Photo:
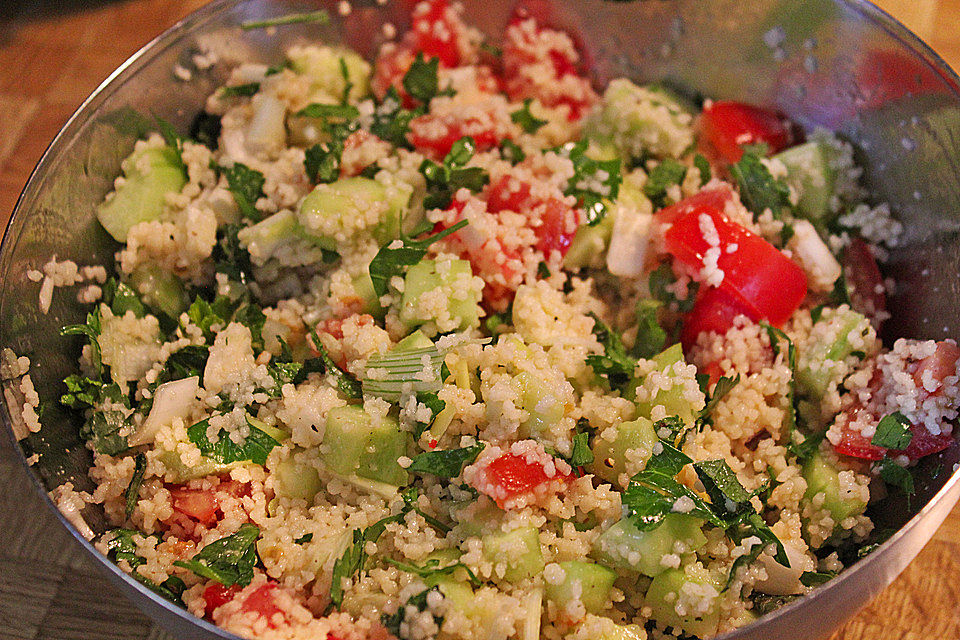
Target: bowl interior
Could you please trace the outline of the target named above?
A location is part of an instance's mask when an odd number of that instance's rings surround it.
[[[671,2],[616,2],[608,0],[526,1],[536,15],[575,34],[598,86],[617,76],[661,82],[690,97],[737,99],[776,108],[808,128],[822,126],[839,132],[854,144],[865,167],[864,180],[879,201],[888,201],[907,230],[884,271],[897,282],[885,338],[904,336],[941,339],[960,336],[960,217],[954,204],[960,199],[960,101],[956,76],[912,35],[867,3],[759,0],[749,4],[726,0],[679,0]],[[108,191],[134,141],[163,117],[185,134],[207,95],[224,80],[231,62],[251,60],[275,63],[287,46],[307,39],[347,44],[370,56],[383,39],[383,24],[392,23],[401,33],[407,20],[404,3],[354,2],[349,16],[339,16],[334,2],[324,2],[332,18],[329,25],[289,25],[272,30],[240,31],[240,22],[318,8],[316,1],[216,1],[155,40],[112,76],[83,106],[51,145],[26,187],[0,246],[0,345],[31,359],[33,379],[43,401],[41,434],[28,434],[16,409],[23,401],[16,380],[4,380],[2,417],[17,439],[24,457],[40,455],[30,469],[46,491],[70,480],[79,489],[93,488],[86,474],[92,458],[78,436],[78,425],[57,406],[63,378],[73,370],[78,353],[75,341],[58,337],[59,327],[79,320],[85,312],[70,290],[57,290],[49,314],[38,311],[38,285],[26,279],[27,270],[40,268],[52,255],[82,264],[110,264],[117,247],[96,223],[94,208]],[[880,526],[901,527],[948,482],[950,471],[960,455],[955,447],[925,463],[913,502],[889,501],[872,510]],[[496,41],[510,16],[513,0],[465,3],[468,19]],[[201,51],[215,51],[221,62],[207,70],[196,69],[192,56]],[[89,507],[83,515],[96,531],[105,529],[103,513]],[[209,626],[187,626],[184,637],[211,637]],[[173,69],[177,63],[193,71],[190,82],[175,80]],[[918,533],[902,568],[932,534],[932,528],[917,546]],[[130,592],[149,594],[129,580]],[[781,637],[774,630],[761,637]]]

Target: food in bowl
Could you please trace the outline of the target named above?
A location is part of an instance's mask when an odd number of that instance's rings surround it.
[[[881,537],[865,510],[887,492],[911,492],[913,462],[950,446],[958,403],[957,346],[951,341],[879,341],[887,288],[875,261],[897,242],[899,227],[884,204],[868,203],[849,145],[827,131],[804,135],[775,113],[727,100],[697,104],[666,88],[613,79],[599,94],[585,77],[573,39],[534,17],[520,15],[507,27],[500,50],[489,45],[445,1],[433,0],[416,6],[409,34],[381,49],[373,65],[351,51],[319,45],[294,46],[276,66],[241,64],[211,97],[186,138],[167,127],[137,144],[97,218],[121,245],[111,279],[80,292],[95,304],[85,323],[64,328],[83,343],[78,373],[66,379],[62,403],[78,412],[94,459],[91,495],[62,486],[55,497],[82,530],[81,505],[101,504],[113,528],[96,538],[96,546],[144,585],[214,623],[247,638],[583,638],[707,637],[743,625],[820,584],[870,550]],[[54,261],[46,270],[44,295],[84,274]]]

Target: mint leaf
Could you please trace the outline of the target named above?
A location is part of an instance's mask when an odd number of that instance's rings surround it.
[[[457,449],[423,452],[414,457],[411,465],[407,468],[408,472],[424,474],[431,474],[441,478],[452,478],[460,475],[464,466],[473,462],[485,447],[482,442],[474,445]]]
[[[244,587],[250,583],[254,575],[253,569],[257,562],[257,557],[255,544],[260,532],[258,526],[248,523],[243,523],[237,532],[208,544],[188,561],[175,561],[175,565],[189,570],[201,577],[215,580],[228,587],[237,584]]]
[[[222,464],[244,461],[250,461],[260,465],[265,464],[269,452],[280,443],[274,438],[247,421],[249,433],[241,444],[234,443],[226,429],[221,429],[216,443],[211,443],[207,435],[209,420],[203,420],[187,428],[188,439],[199,448],[202,454]]]
[[[903,450],[908,447],[912,439],[913,435],[910,429],[911,425],[907,418],[901,412],[895,412],[882,417],[871,440],[871,444],[894,450]]]

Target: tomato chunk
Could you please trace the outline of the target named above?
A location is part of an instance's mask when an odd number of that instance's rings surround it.
[[[415,148],[434,160],[440,161],[449,153],[454,143],[466,136],[472,137],[477,151],[485,151],[498,146],[499,139],[495,124],[490,120],[482,120],[476,117],[464,118],[427,114],[413,119],[410,123],[407,139]]]
[[[277,583],[269,582],[252,591],[244,600],[242,607],[245,611],[253,611],[258,613],[268,619],[269,626],[274,627],[272,620],[273,616],[277,613],[283,612],[275,603],[275,592],[278,587]]]
[[[218,582],[211,582],[204,590],[202,594],[204,605],[205,617],[210,618],[216,609],[230,601],[242,588],[238,585],[234,585],[227,587]]]
[[[697,298],[693,308],[684,320],[681,336],[681,341],[685,350],[689,350],[701,333],[712,332],[723,334],[733,326],[735,317],[743,314],[752,320],[757,320],[752,311],[737,298],[722,288],[706,288]],[[720,374],[716,372],[716,379],[720,379]],[[715,381],[713,372],[711,372],[712,381]]]
[[[766,143],[771,154],[788,147],[792,141],[791,130],[787,121],[774,113],[751,105],[733,101],[716,101],[704,107],[700,124],[703,142],[707,153],[730,164],[736,163],[742,156],[742,145]]]
[[[416,5],[412,13],[411,31],[416,49],[423,52],[426,58],[436,57],[444,67],[455,67],[461,63],[460,50],[457,39],[463,27],[448,0],[425,0]]]
[[[913,460],[937,453],[949,447],[954,439],[952,434],[942,434],[934,435],[922,425],[911,425],[910,429],[912,436],[910,443],[907,448],[901,451],[889,450],[874,444],[859,432],[852,430],[844,430],[840,442],[834,447],[837,452],[844,455],[878,462],[886,456],[894,457],[904,455]]]
[[[545,489],[550,483],[567,480],[570,476],[557,470],[550,476],[541,462],[528,460],[526,456],[504,453],[488,463],[485,469],[485,482],[477,488],[491,496],[501,509],[510,504],[512,499]]]
[[[659,212],[656,217],[661,223],[670,224],[664,235],[667,250],[680,262],[695,270],[702,270],[711,250],[717,268],[724,273],[719,286],[754,320],[765,319],[777,327],[786,321],[798,307],[807,293],[806,277],[802,269],[760,236],[729,220],[723,212],[723,204],[732,196],[727,189],[714,189],[697,194]],[[728,298],[726,306],[734,305]]]
[[[876,260],[868,244],[861,238],[855,236],[845,250],[843,256],[844,277],[847,284],[851,307],[871,319],[875,319],[886,310],[886,298],[884,282]]]
[[[214,490],[202,489],[191,489],[179,487],[171,490],[171,494],[174,510],[196,521],[206,525],[214,524],[217,519],[218,502]]]

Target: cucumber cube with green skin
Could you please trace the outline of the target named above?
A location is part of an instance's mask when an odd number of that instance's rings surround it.
[[[455,506],[453,512],[454,517],[457,521],[461,532],[464,537],[480,536],[487,532],[498,530],[504,513],[491,499],[484,496],[476,500],[471,500],[461,506]]]
[[[521,407],[529,413],[528,418],[521,423],[518,435],[522,438],[531,438],[536,439],[555,425],[564,417],[565,410],[564,405],[548,393],[547,387],[537,380],[528,372],[522,371],[514,379],[520,390],[520,397]]]
[[[409,475],[397,462],[398,458],[406,454],[406,439],[395,418],[385,416],[375,423],[372,417],[359,406],[350,405],[331,409],[327,416],[321,455],[328,468],[338,474],[346,476],[354,475],[396,486],[405,485]]]
[[[506,563],[507,568],[503,576],[504,581],[514,583],[538,575],[543,571],[545,565],[541,549],[538,530],[533,527],[521,527],[505,533],[501,531],[482,536],[483,552],[484,558],[488,561],[495,564],[502,562]]]
[[[372,68],[370,64],[355,52],[345,48],[321,46],[293,46],[287,52],[287,58],[291,69],[299,74],[308,76],[316,87],[332,98],[338,100],[342,98],[348,80],[352,84],[348,97],[349,101],[354,102],[361,99],[369,93],[369,80]],[[348,77],[344,78],[341,60],[346,69]]]
[[[298,221],[308,236],[334,243],[335,247],[358,232],[356,222],[367,218],[370,210],[380,211],[379,220],[365,229],[382,245],[400,236],[401,220],[409,202],[413,190],[409,186],[398,182],[388,188],[378,181],[360,176],[339,179],[333,183],[317,185],[301,202],[297,216]]]
[[[217,475],[229,472],[232,468],[242,465],[242,461],[226,464],[219,463],[202,455],[199,463],[189,466],[183,462],[179,454],[174,451],[164,450],[159,453],[158,458],[163,464],[167,472],[166,478],[175,483],[181,484],[190,480],[212,475]]]
[[[862,336],[870,331],[870,322],[861,314],[847,308],[843,310],[825,310],[823,318],[817,324],[830,322],[837,330],[829,332],[829,339],[815,340],[808,344],[801,355],[796,380],[803,394],[813,400],[821,400],[832,378],[837,374],[839,362],[848,357],[856,350],[849,340],[850,335],[859,328]],[[831,366],[827,361],[836,363]]]
[[[167,193],[179,193],[188,180],[176,149],[165,146],[145,148],[131,154],[121,165],[125,180],[116,190],[113,196],[102,203],[97,210],[97,217],[104,229],[118,242],[125,242],[130,229],[141,222],[160,220],[165,207]]]
[[[545,585],[545,597],[560,607],[564,607],[571,600],[580,600],[584,606],[587,612],[597,614],[603,610],[609,598],[609,594],[617,575],[613,570],[599,564],[581,561],[567,561],[558,564],[564,572],[564,578],[558,585],[547,581]]]
[[[638,572],[654,578],[668,568],[661,562],[664,556],[675,554],[682,555],[691,553],[702,547],[707,541],[701,529],[703,521],[693,516],[679,513],[672,513],[665,516],[660,525],[650,531],[642,531],[628,520],[620,520],[601,534],[594,544],[594,555],[606,565]]]
[[[642,88],[625,79],[615,79],[609,83],[599,103],[584,124],[584,136],[602,145],[613,145],[624,159],[642,158],[646,153],[659,157],[680,157],[686,149],[693,144],[692,112],[681,100],[664,88],[647,86]]]
[[[712,636],[717,632],[720,612],[718,603],[722,585],[704,569],[698,565],[679,569],[670,569],[661,573],[653,579],[646,593],[645,602],[653,611],[651,618],[657,621],[661,627],[670,626],[698,637]],[[694,586],[684,589],[688,583]]]
[[[599,433],[592,441],[594,460],[591,469],[594,474],[616,486],[619,482],[620,476],[627,473],[628,452],[632,452],[631,457],[642,457],[646,462],[652,454],[654,445],[659,441],[652,422],[646,418],[639,418],[633,421],[624,422],[616,426],[617,433],[615,439],[609,441]]]
[[[454,330],[462,331],[479,326],[479,306],[477,298],[472,291],[465,291],[459,286],[463,279],[472,277],[470,262],[458,259],[444,260],[448,267],[435,260],[425,259],[409,267],[404,278],[404,290],[400,304],[399,317],[402,323],[410,329],[440,319],[436,315],[425,310],[419,303],[424,295],[440,288],[446,301],[446,306],[439,314],[449,314],[451,321],[459,321]]]
[[[605,630],[596,640],[647,640],[647,634],[645,630],[642,626],[635,624],[630,624],[626,625],[616,625],[611,629]]]
[[[363,302],[362,312],[369,314],[379,321],[385,317],[386,311],[380,303],[373,286],[368,270],[365,271],[354,277],[352,281],[355,293]]]
[[[578,227],[569,249],[563,260],[563,268],[571,270],[577,270],[584,267],[603,267],[603,256],[610,241],[613,225],[613,216],[607,215],[597,224],[593,226],[583,224]]]
[[[822,141],[810,141],[787,149],[777,154],[772,158],[781,161],[787,169],[787,181],[797,192],[799,196],[796,210],[799,215],[821,227],[829,221],[833,214],[830,204],[835,193],[836,171],[832,166],[836,153],[829,145]]]
[[[277,465],[275,470],[276,486],[276,492],[280,495],[304,500],[311,504],[315,496],[323,487],[316,469],[309,465],[289,460],[285,460]]]
[[[176,319],[181,313],[187,309],[188,301],[182,281],[174,274],[161,268],[155,264],[143,264],[134,269],[130,276],[130,285],[148,307],[158,310],[171,318]]]
[[[863,514],[868,504],[857,496],[844,496],[841,492],[839,474],[839,470],[818,451],[803,462],[802,475],[808,485],[803,498],[807,501],[812,501],[818,494],[823,493],[824,497],[822,507],[829,512],[832,518],[837,525],[848,517]]]
[[[638,415],[649,418],[655,406],[661,405],[665,408],[667,416],[678,416],[686,425],[691,425],[695,419],[695,412],[689,401],[683,396],[684,388],[678,379],[678,384],[666,389],[661,389],[652,400],[637,403]],[[652,358],[656,365],[656,369],[670,377],[674,377],[673,367],[676,363],[684,361],[682,347],[678,342]],[[635,380],[630,383],[629,387],[634,389],[644,381]]]

